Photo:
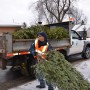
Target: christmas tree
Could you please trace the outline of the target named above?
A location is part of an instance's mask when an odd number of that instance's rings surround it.
[[[35,66],[37,67],[36,70],[37,74],[42,73],[43,73],[43,76],[44,74],[46,80],[50,82],[54,85],[58,87],[59,89],[60,90],[90,90],[90,83],[86,80],[84,79],[83,75],[74,68],[73,67],[67,60],[65,60],[64,56],[60,52],[53,50],[54,51],[49,51],[47,54],[47,60],[45,60],[41,59],[40,63],[39,63]]]

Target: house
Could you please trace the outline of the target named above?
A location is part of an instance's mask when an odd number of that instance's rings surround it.
[[[16,31],[16,30],[21,28],[22,26],[23,25],[13,24],[0,24],[0,33],[7,32],[5,33],[9,32],[12,33]]]

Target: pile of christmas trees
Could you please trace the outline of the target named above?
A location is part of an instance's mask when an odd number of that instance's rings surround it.
[[[31,27],[18,30],[17,31],[13,33],[13,38],[16,39],[33,39],[37,38],[37,36],[38,32],[42,32],[40,31],[46,32],[49,39],[59,39],[60,40],[64,38],[68,38],[69,36],[68,30],[64,29],[63,27],[59,27],[51,29],[45,26],[31,26]]]
[[[37,66],[36,70],[37,74],[42,73],[43,73],[43,76],[44,74],[46,80],[50,82],[54,85],[58,87],[59,89],[60,90],[90,90],[90,83],[82,77],[84,76],[74,68],[72,66],[68,61],[66,61],[64,57],[60,52],[56,51],[52,50],[54,51],[49,51],[47,54],[47,59],[48,61],[41,59],[41,62],[43,63],[39,63],[35,66]]]

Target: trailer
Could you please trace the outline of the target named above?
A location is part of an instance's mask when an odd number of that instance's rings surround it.
[[[30,65],[32,65],[30,64],[34,62],[31,60],[30,59],[30,52],[29,50],[31,45],[34,41],[36,39],[13,39],[12,34],[10,33],[2,33],[0,36],[0,57],[2,62],[1,67],[3,70],[7,68],[6,67],[9,60],[12,64],[13,69],[14,67],[18,67],[19,70],[20,68],[23,72],[23,68],[26,69],[24,68]],[[70,43],[70,38],[65,38],[67,39],[59,40],[48,40],[50,44],[51,44],[54,49],[59,50],[65,49],[71,46]],[[28,70],[29,74],[31,69],[27,69],[29,70],[29,72]],[[29,65],[26,64],[30,63]],[[29,68],[31,67],[27,67]]]

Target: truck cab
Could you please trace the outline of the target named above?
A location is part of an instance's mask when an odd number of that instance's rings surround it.
[[[71,30],[71,44],[72,45],[71,48],[69,48],[68,53],[67,55],[70,56],[70,55],[74,55],[74,54],[81,54],[83,58],[87,59],[90,58],[90,38],[87,38],[87,32],[85,27],[85,25],[79,26],[79,25],[76,25],[72,28],[72,30]],[[78,26],[78,27],[77,27]]]

